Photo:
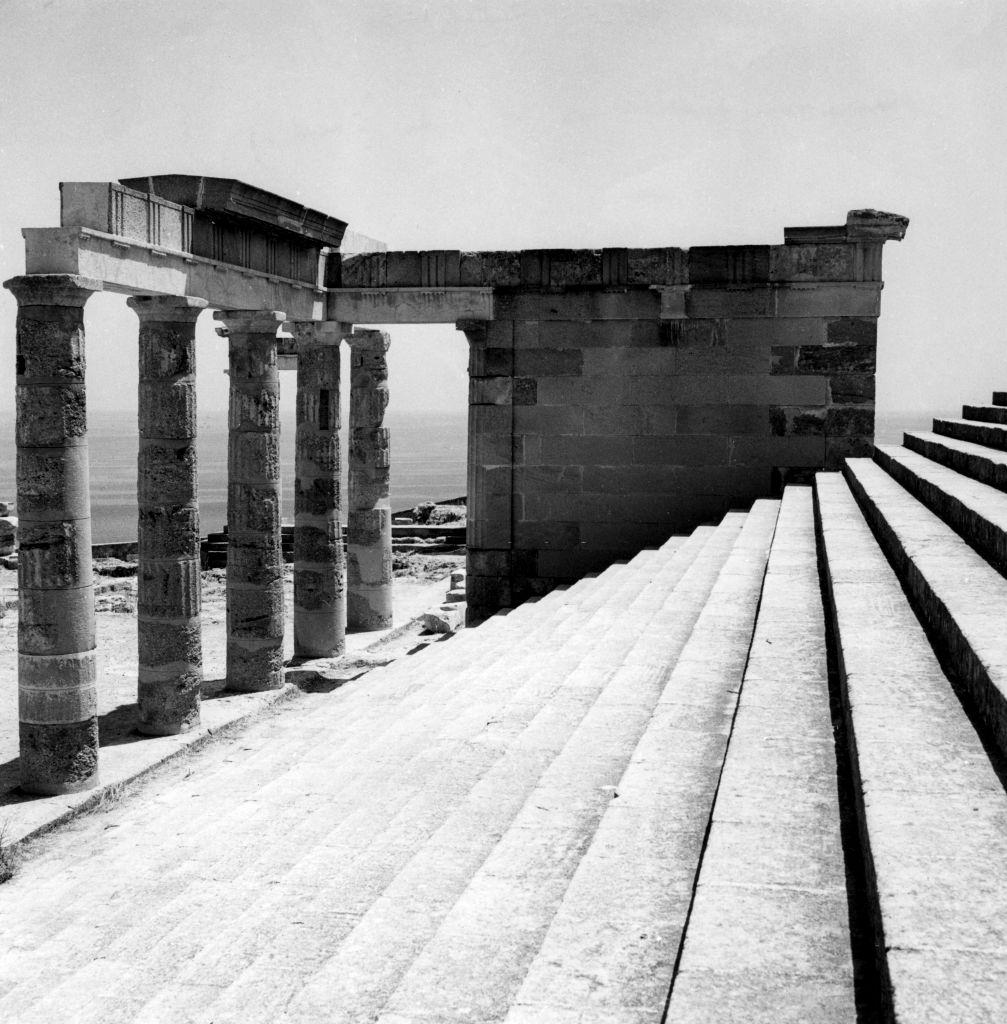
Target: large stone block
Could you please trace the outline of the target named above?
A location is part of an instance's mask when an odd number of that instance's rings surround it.
[[[672,346],[655,346],[637,347],[586,347],[583,352],[583,376],[604,375],[608,377],[625,374],[662,376],[675,371],[677,354]]]
[[[532,376],[536,377],[581,375],[583,368],[584,353],[580,349],[539,348],[534,350],[520,349],[514,353],[514,374],[520,376]]]
[[[515,287],[521,283],[521,261],[519,252],[499,251],[491,252],[464,252],[460,254],[459,269],[459,283],[463,286],[502,287]]]
[[[638,406],[627,406],[603,404],[584,407],[584,431],[586,435],[631,435],[652,432],[647,429],[646,411]],[[672,429],[665,432],[674,432],[674,425]]]
[[[532,293],[532,292],[496,293],[493,312],[496,319],[520,321],[585,321],[660,320],[660,296],[650,290],[601,291],[584,289],[561,292]]]
[[[534,550],[542,549],[563,550],[576,550],[581,545],[580,526],[578,522],[518,522],[514,524],[513,541],[515,548]]]
[[[845,345],[876,346],[877,340],[877,319],[873,317],[844,317],[826,321],[826,337],[829,345]]]
[[[582,434],[584,427],[584,409],[576,406],[561,406],[545,407],[537,406],[514,406],[513,417],[514,431],[519,434],[524,433],[538,434],[551,437]]]
[[[620,390],[617,382],[610,376],[595,375],[588,377],[560,377],[544,376],[537,380],[535,390],[535,404],[545,407],[571,406],[600,407],[614,400],[618,395]]]
[[[738,405],[709,404],[705,405],[681,405],[677,411],[677,433],[682,435],[703,434],[765,434],[769,432],[770,419],[768,406],[762,405]]]
[[[864,373],[841,373],[830,376],[829,383],[831,402],[838,405],[843,404],[852,404],[872,402],[875,398],[875,373],[866,372]]]
[[[771,433],[776,436],[801,435],[821,435],[825,433],[826,410],[822,408],[782,407],[771,407],[769,411],[771,424]]]
[[[571,435],[564,436],[544,435],[540,439],[537,455],[538,464],[553,465],[579,465],[602,464],[609,465],[632,461],[635,437],[628,435],[586,435]]]
[[[732,467],[749,465],[823,467],[825,459],[825,437],[820,435],[803,435],[805,436],[741,437],[729,439],[729,463]]]
[[[873,436],[874,430],[874,407],[850,406],[835,406],[828,409],[826,417],[826,433],[830,436]]]
[[[508,482],[509,486],[512,482],[513,490],[524,493],[538,492],[543,493],[575,493],[581,489],[584,468],[580,465],[538,465],[515,467],[512,472],[512,478]],[[493,472],[506,472],[506,468],[502,468]]]
[[[856,245],[849,243],[795,244],[770,247],[770,280],[775,282],[804,281],[856,281]]]
[[[653,464],[687,466],[718,465],[727,463],[729,455],[729,438],[721,435],[706,435],[684,436],[677,435],[664,437],[640,437],[633,440],[632,461],[636,464]]]
[[[742,284],[768,281],[770,270],[770,247],[766,245],[740,245],[742,246],[693,247],[688,250],[689,281],[692,285],[707,284]]]
[[[771,315],[783,317],[878,317],[880,310],[880,283],[845,283],[807,284],[793,283],[775,286],[775,306]]]

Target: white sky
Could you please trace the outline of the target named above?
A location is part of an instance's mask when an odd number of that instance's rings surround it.
[[[679,0],[501,0],[422,2],[415,0],[169,0],[0,0],[0,271],[4,279],[24,271],[20,227],[58,226],[58,182],[175,172],[234,177],[302,201],[398,248],[487,248],[643,246],[782,242],[783,226],[843,223],[850,208],[873,206],[912,218],[905,242],[886,245],[879,359],[879,410],[944,410],[1006,387],[1004,204],[1006,3],[966,2],[683,2]],[[393,329],[392,398],[397,408],[464,407],[466,343],[451,328]],[[98,295],[88,304],[89,396],[92,407],[128,408],[135,403],[136,322],[121,296]],[[225,348],[205,316],[200,323],[200,401],[204,410],[226,405]],[[15,304],[6,291],[0,299],[0,364],[12,377]],[[0,412],[13,406],[13,386],[0,390]]]

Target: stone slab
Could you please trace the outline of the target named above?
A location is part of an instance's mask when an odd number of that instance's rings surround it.
[[[206,299],[210,305],[225,309],[281,310],[292,320],[322,319],[325,314],[323,292],[298,282],[135,241],[126,241],[109,234],[88,229],[70,227],[51,229],[24,228],[22,233],[26,241],[26,274],[75,274],[102,281],[106,290],[130,294],[195,296]]]

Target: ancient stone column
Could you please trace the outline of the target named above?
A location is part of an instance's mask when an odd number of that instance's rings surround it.
[[[346,607],[343,538],[340,517],[339,387],[341,325],[334,322],[292,324],[297,347],[294,567],[294,652],[297,657],[331,657],[344,652]]]
[[[347,630],[368,631],[386,628],[392,624],[392,581],[391,514],[389,502],[389,432],[382,424],[388,401],[388,376],[386,356],[390,341],[386,333],[373,330],[357,330],[346,338],[351,348],[351,373],[347,550]]]
[[[198,726],[203,675],[200,610],[200,537],[197,499],[195,323],[207,301],[195,297],[134,297],[126,302],[139,317],[138,592],[138,729],[148,735],[172,735]]]
[[[213,315],[227,326],[219,332],[229,337],[228,545],[226,586],[227,626],[226,686],[230,690],[246,692],[276,689],[283,685],[284,598],[280,508],[279,415],[279,381],[277,365],[277,331],[286,314],[275,311],[218,311]]]
[[[95,786],[98,774],[97,672],[86,420],[84,306],[93,291],[102,289],[100,282],[69,275],[20,276],[5,283],[18,300],[16,363],[17,506],[19,515],[19,718],[21,786],[27,792],[46,795],[76,792]]]

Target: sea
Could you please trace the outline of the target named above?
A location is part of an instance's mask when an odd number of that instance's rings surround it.
[[[433,501],[465,495],[467,412],[419,412],[390,409],[385,418],[391,434],[391,467],[390,498],[393,511],[409,509],[425,501]],[[136,490],[137,433],[135,412],[91,411],[89,417],[89,444],[93,542],[102,543],[134,541],[137,535]],[[226,520],[227,415],[223,411],[200,414],[197,440],[201,533],[220,531]],[[0,501],[15,499],[15,453],[13,416],[0,416]],[[283,422],[281,432],[283,520],[293,521],[294,422],[291,416]],[[904,413],[877,416],[876,439],[879,443],[900,443],[904,429],[930,429],[929,415]]]
[[[422,502],[457,497],[466,493],[466,456],[467,412],[414,412],[389,410],[384,421],[391,434],[390,500],[393,511],[407,510]],[[93,543],[135,542],[137,535],[136,481],[138,440],[135,411],[117,412],[89,409],[88,435]],[[202,533],[221,531],[226,519],[227,475],[227,413],[219,412],[200,413],[197,434],[199,506]],[[292,523],[294,514],[294,425],[292,408],[281,426],[282,494],[282,519]],[[15,499],[15,446],[13,416],[0,417],[0,501]],[[346,429],[342,430],[344,481],[346,461]]]

